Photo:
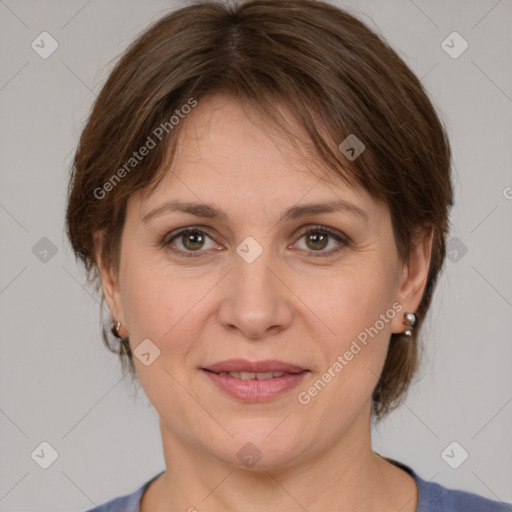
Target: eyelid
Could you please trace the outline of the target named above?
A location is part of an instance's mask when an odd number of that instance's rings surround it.
[[[306,251],[306,257],[320,258],[324,257],[326,258],[338,254],[340,251],[351,243],[351,239],[343,233],[323,225],[309,225],[300,229],[294,236],[298,240],[291,245],[294,245],[305,235],[311,232],[319,232],[327,234],[331,238],[335,239],[341,246],[327,251]]]
[[[185,251],[172,247],[171,242],[176,239],[185,234],[196,231],[205,234],[213,241],[214,241],[209,228],[205,226],[193,225],[175,229],[165,234],[160,243],[163,248],[181,256],[194,258],[207,256],[210,251],[198,250],[200,251]]]
[[[198,231],[203,233],[207,235],[211,238],[210,228],[206,226],[196,225],[186,226],[181,228],[177,228],[170,231],[165,234],[162,239],[162,243],[169,243],[173,239],[180,235],[184,234],[188,232]]]
[[[352,241],[348,236],[341,232],[333,228],[327,226],[321,225],[310,224],[298,230],[294,236],[298,236],[302,237],[303,235],[308,233],[312,231],[314,232],[318,231],[323,232],[341,240],[348,244]]]

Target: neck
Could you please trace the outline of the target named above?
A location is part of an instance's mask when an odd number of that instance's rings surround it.
[[[212,512],[235,510],[239,512],[262,512],[279,510],[283,512],[295,512],[300,509],[311,511],[335,509],[340,512],[357,511],[385,512],[390,511],[415,512],[417,500],[417,489],[412,477],[373,452],[371,448],[371,436],[370,419],[368,414],[365,431],[361,433],[361,422],[356,422],[335,445],[322,452],[300,454],[293,462],[285,465],[250,469],[236,467],[220,460],[200,447],[190,445],[177,438],[160,422],[167,471],[151,484],[141,500],[141,511],[185,510],[192,512],[207,509]]]

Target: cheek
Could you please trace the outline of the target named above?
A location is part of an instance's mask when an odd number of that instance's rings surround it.
[[[203,303],[199,301],[212,286],[200,280],[192,280],[188,277],[172,275],[166,270],[141,261],[139,265],[134,257],[126,266],[123,292],[123,305],[130,334],[130,342],[139,379],[148,397],[158,411],[169,410],[169,396],[173,396],[173,411],[182,410],[190,406],[180,384],[184,385],[187,381],[185,362],[195,340],[199,339],[201,326],[199,321],[195,321],[202,310]],[[136,356],[137,345],[146,339],[150,339],[159,349],[159,356],[147,367]]]
[[[143,339],[150,338],[161,350],[162,362],[169,354],[169,362],[176,361],[185,354],[199,337],[202,326],[199,316],[203,315],[208,293],[214,287],[219,277],[210,272],[198,277],[189,271],[184,272],[165,266],[160,262],[155,263],[146,255],[133,253],[130,259],[126,259],[122,277],[123,287],[122,291],[124,312],[130,335],[130,341],[134,349]]]
[[[369,257],[364,264],[352,266],[328,279],[322,280],[322,285],[308,291],[302,290],[302,296],[307,297],[307,303],[322,321],[320,325],[324,335],[316,337],[322,340],[323,363],[324,367],[320,369],[320,378],[326,385],[326,392],[320,391],[314,400],[319,407],[330,409],[330,404],[337,403],[347,414],[350,410],[354,415],[357,409],[367,403],[379,378],[385,359],[391,333],[391,323],[397,312],[393,308],[394,298],[395,274],[383,261],[375,258],[375,264],[369,264]],[[323,384],[319,382],[317,389],[323,389]]]
[[[391,332],[390,316],[393,312],[392,307],[394,299],[394,286],[393,274],[381,262],[374,265],[364,264],[345,269],[324,279],[316,281],[315,286],[308,286],[297,293],[318,317],[328,334],[328,338],[332,340],[333,348],[342,349],[360,334],[365,332],[377,323],[377,328],[385,336]],[[384,322],[379,321],[384,314]],[[391,314],[386,314],[391,308]]]

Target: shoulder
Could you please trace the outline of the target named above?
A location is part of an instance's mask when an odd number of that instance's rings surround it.
[[[512,504],[488,499],[476,494],[461,490],[449,489],[437,483],[424,480],[408,466],[394,459],[383,457],[389,462],[400,468],[413,477],[418,489],[418,503],[416,512],[512,512]]]
[[[437,483],[425,481],[418,477],[416,481],[418,488],[419,496],[417,512],[512,512],[512,505],[502,502],[488,499],[473,493],[460,490],[449,489]]]
[[[437,483],[426,481],[419,477],[414,471],[410,470],[412,475],[416,482],[418,489],[418,503],[417,512],[512,512],[512,504],[508,504],[500,501],[491,500],[470,492],[459,490],[449,489]]]
[[[87,510],[86,512],[139,512],[139,506],[144,486],[142,486],[133,493],[121,496],[99,505],[92,509]]]
[[[115,498],[86,511],[87,512],[140,512],[140,503],[143,492],[148,487],[150,483],[162,474],[160,473],[139,487],[135,492]]]

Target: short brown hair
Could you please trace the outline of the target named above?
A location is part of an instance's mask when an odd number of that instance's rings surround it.
[[[410,343],[403,343],[399,334],[393,334],[382,374],[374,390],[372,411],[378,420],[402,402],[418,363],[418,330],[427,311],[444,258],[449,208],[452,204],[449,142],[442,124],[420,81],[385,40],[348,12],[324,2],[312,0],[254,0],[241,3],[218,0],[192,3],[161,18],[132,43],[110,74],[95,103],[82,135],[74,158],[66,216],[68,236],[77,257],[83,261],[90,281],[100,284],[95,253],[95,233],[106,233],[100,248],[104,260],[117,269],[127,199],[135,190],[157,185],[165,172],[164,159],[172,157],[182,123],[170,128],[170,118],[186,104],[220,92],[251,103],[281,126],[276,105],[284,105],[304,130],[331,176],[339,176],[385,201],[390,210],[396,246],[402,261],[408,261],[418,227],[433,230],[432,256],[425,292],[417,312],[419,320]],[[135,150],[142,147],[158,126],[163,126],[161,141],[130,172],[126,165]],[[349,134],[355,134],[367,147],[357,159],[349,161],[338,147]],[[112,348],[104,326],[103,335],[107,348],[119,354],[124,367],[127,362],[133,378],[136,372],[128,342]]]

